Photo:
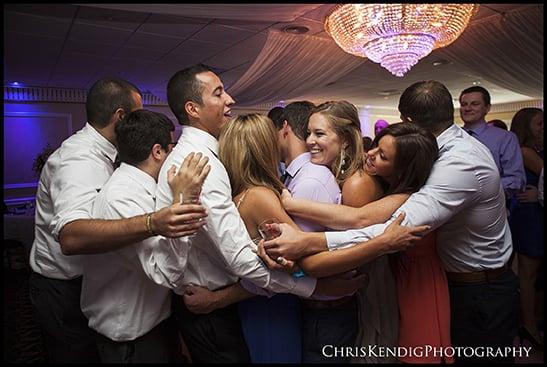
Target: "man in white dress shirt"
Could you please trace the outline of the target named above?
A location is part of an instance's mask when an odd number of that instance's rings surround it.
[[[30,264],[33,271],[29,281],[31,301],[42,329],[50,363],[77,363],[83,361],[91,363],[98,360],[95,342],[95,333],[89,328],[80,308],[80,299],[82,268],[81,257],[65,255],[103,252],[137,242],[157,233],[167,236],[185,235],[196,230],[197,226],[183,223],[189,214],[179,215],[188,211],[188,206],[172,206],[160,212],[116,221],[92,220],[90,214],[93,200],[114,171],[113,165],[116,157],[116,139],[114,127],[126,113],[142,108],[141,95],[137,87],[126,81],[115,78],[105,78],[96,82],[88,92],[86,103],[87,122],[83,129],[70,137],[50,156],[42,171],[36,196],[35,238],[30,255]],[[202,215],[202,211],[192,215]]]
[[[324,293],[326,285],[332,291],[334,284],[307,277],[295,278],[285,272],[271,271],[264,265],[253,251],[253,244],[232,200],[230,182],[226,170],[218,158],[218,138],[221,126],[229,120],[234,102],[215,73],[203,65],[197,65],[178,72],[169,80],[167,91],[168,101],[171,109],[183,128],[179,141],[165,162],[159,176],[156,208],[171,204],[172,196],[165,174],[171,165],[179,165],[190,152],[200,152],[209,159],[211,170],[203,185],[201,201],[208,213],[206,224],[191,241],[185,277],[185,282],[205,287],[213,291],[232,285],[240,278],[246,278],[256,286],[280,293],[291,293],[307,297],[315,292]],[[249,355],[241,330],[236,303],[203,315],[192,314],[181,304],[179,326],[194,362],[249,363]],[[347,281],[346,286],[338,286],[341,292],[350,292],[362,284],[362,279]]]
[[[393,219],[402,212],[406,213],[406,223],[414,226],[426,224],[437,230],[437,249],[448,276],[451,302],[451,333],[453,346],[490,347],[511,347],[517,331],[518,313],[517,280],[508,263],[512,250],[512,241],[506,215],[503,190],[498,169],[488,148],[453,123],[454,108],[451,95],[444,85],[435,81],[422,81],[412,85],[405,90],[400,98],[399,109],[403,121],[416,123],[436,134],[439,148],[439,156],[426,183],[421,190],[415,193],[393,214]],[[264,243],[270,257],[282,256],[288,259],[295,259],[321,251],[348,246],[368,240],[380,234],[389,222],[359,229],[342,232],[306,233],[293,230],[283,223],[280,227],[283,232],[280,237]],[[365,250],[372,259],[390,251],[378,246],[369,246],[364,242]],[[355,215],[355,224],[359,223],[359,208],[350,213],[337,213],[341,215]],[[372,204],[363,210],[374,210]],[[500,358],[505,362],[512,358]]]
[[[176,241],[157,236],[118,250],[100,254],[91,254],[83,257],[83,277],[81,303],[82,311],[89,320],[89,326],[98,333],[97,342],[101,363],[168,363],[177,362],[177,337],[176,326],[171,318],[171,287],[182,294],[181,285],[189,246],[185,236]],[[154,211],[157,178],[162,164],[172,148],[172,132],[175,126],[164,114],[146,110],[137,110],[127,115],[116,127],[117,145],[121,163],[97,196],[93,204],[92,217],[99,219],[114,219],[127,218]],[[181,170],[190,168],[183,164]],[[199,176],[199,172],[190,171]]]

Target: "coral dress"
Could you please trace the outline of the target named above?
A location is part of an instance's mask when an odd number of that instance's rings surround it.
[[[450,331],[450,303],[449,292],[446,275],[436,251],[436,233],[432,232],[426,236],[414,246],[403,252],[399,252],[395,258],[393,270],[397,287],[400,315],[399,338],[398,346],[417,347],[424,347],[422,357],[410,356],[400,358],[401,362],[412,363],[441,363],[441,357],[432,353],[425,357],[425,346],[429,345],[435,348],[451,346]],[[452,363],[454,358],[444,358],[445,363]]]

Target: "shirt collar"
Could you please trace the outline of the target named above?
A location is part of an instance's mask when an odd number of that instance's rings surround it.
[[[218,157],[218,140],[212,135],[205,131],[192,126],[184,125],[182,127],[182,132],[179,140],[180,142],[183,137],[191,141],[198,141],[204,143],[207,148],[216,156]]]
[[[461,128],[455,124],[452,124],[449,128],[445,129],[441,134],[437,136],[437,142],[439,150],[440,151],[447,143],[451,142],[454,138],[458,137],[462,137],[466,136],[470,137],[471,136],[467,133]]]
[[[294,177],[298,172],[305,164],[311,160],[311,154],[308,152],[304,152],[298,156],[287,166],[286,171],[291,177]]]
[[[95,129],[92,125],[87,122],[82,130],[84,132],[89,135],[96,144],[100,151],[106,156],[113,162],[115,161],[117,153],[118,153],[116,147]]]
[[[147,173],[136,167],[132,165],[122,162],[119,168],[118,167],[119,172],[124,174],[132,178],[136,182],[144,188],[151,196],[155,197],[156,188],[157,184],[155,179]]]
[[[484,130],[488,128],[488,126],[485,120],[482,120],[475,124],[471,127],[466,129],[473,132],[476,135],[480,135]]]

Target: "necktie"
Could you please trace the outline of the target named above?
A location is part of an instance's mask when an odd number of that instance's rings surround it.
[[[473,131],[469,129],[464,129],[464,131],[466,131],[470,136],[474,136],[475,135],[474,131]]]

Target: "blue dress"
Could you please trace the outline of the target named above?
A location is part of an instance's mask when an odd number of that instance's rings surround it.
[[[239,302],[239,311],[243,333],[248,347],[252,363],[301,363],[302,347],[300,302],[297,296],[290,294],[277,294],[272,297],[258,296]]]
[[[530,203],[520,203],[516,202],[510,217],[510,224],[513,242],[514,251],[533,258],[543,258],[544,254],[544,209],[538,202]],[[539,180],[539,176],[525,168],[526,178],[527,185],[532,185],[537,186]],[[543,150],[538,153],[543,160]]]

